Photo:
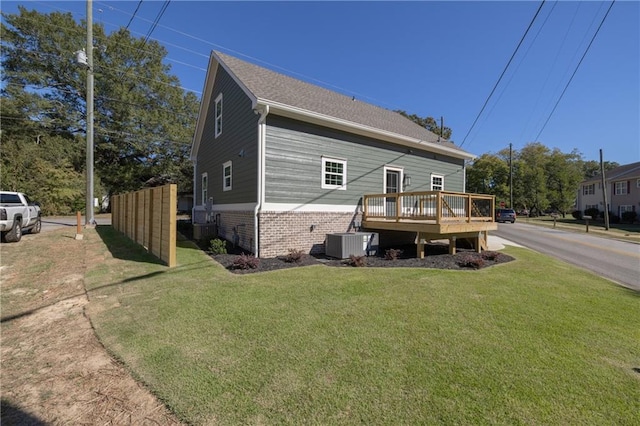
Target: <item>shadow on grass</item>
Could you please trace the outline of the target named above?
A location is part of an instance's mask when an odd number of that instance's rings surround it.
[[[114,258],[137,262],[165,265],[166,264],[149,252],[143,247],[133,241],[123,234],[116,230],[111,225],[99,225],[94,228]]]
[[[0,412],[0,421],[2,425],[39,426],[43,426],[47,424],[31,414],[27,413],[4,398],[2,398]]]

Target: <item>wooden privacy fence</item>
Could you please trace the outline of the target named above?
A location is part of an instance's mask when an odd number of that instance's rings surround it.
[[[111,200],[112,222],[113,227],[127,236],[164,262],[170,267],[176,266],[176,232],[177,188],[176,184],[169,184],[164,186],[145,189],[139,191],[113,196]]]

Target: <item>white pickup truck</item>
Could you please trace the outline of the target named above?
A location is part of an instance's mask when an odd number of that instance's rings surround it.
[[[0,229],[1,237],[3,242],[19,242],[24,231],[35,233],[39,233],[41,229],[41,214],[39,204],[30,201],[24,193],[0,191]]]

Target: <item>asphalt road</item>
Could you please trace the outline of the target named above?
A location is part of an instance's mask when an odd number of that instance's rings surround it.
[[[42,217],[42,230],[43,232],[64,227],[70,227],[77,228],[77,220],[76,216],[56,216],[54,217]],[[98,225],[111,225],[111,218],[110,214],[102,214],[100,215],[96,215],[95,219]],[[84,215],[81,218],[81,226],[84,227],[85,219]]]
[[[621,241],[595,236],[590,234],[569,232],[556,229],[518,223],[511,224],[507,223],[498,225],[498,230],[491,233],[534,250],[560,259],[577,266],[595,273],[625,287],[640,291],[640,245],[634,243]]]

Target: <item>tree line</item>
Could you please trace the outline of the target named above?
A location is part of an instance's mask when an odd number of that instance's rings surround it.
[[[0,28],[2,77],[2,100],[0,141],[1,159],[0,179],[3,190],[19,190],[40,201],[44,214],[67,214],[84,209],[86,186],[86,68],[76,62],[74,53],[86,45],[86,22],[76,22],[71,14],[55,12],[46,15],[20,6],[18,14],[3,14],[4,20]],[[107,35],[101,24],[94,24],[94,133],[95,197],[142,189],[150,180],[177,183],[179,192],[191,193],[192,189],[192,167],[188,157],[200,102],[195,95],[184,91],[164,60],[168,52],[158,42],[133,37],[124,27]]]
[[[600,175],[600,164],[596,161],[585,161],[577,150],[565,154],[558,149],[551,149],[538,142],[526,144],[521,150],[512,150],[511,155],[508,147],[495,154],[486,153],[480,156],[467,168],[466,191],[471,192],[491,194],[496,196],[496,203],[501,202],[517,211],[526,210],[533,215],[539,215],[548,210],[558,212],[564,215],[573,211],[576,200],[579,183],[589,178]],[[617,162],[604,162],[605,171],[620,167]],[[511,177],[513,182],[513,206],[510,205],[511,193]]]

